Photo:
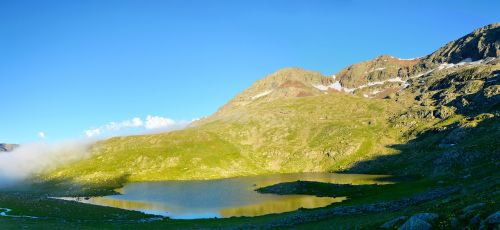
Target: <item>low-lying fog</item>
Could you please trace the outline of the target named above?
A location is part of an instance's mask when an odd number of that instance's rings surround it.
[[[88,157],[90,153],[89,148],[93,142],[89,140],[81,140],[77,141],[65,141],[57,143],[34,143],[22,145],[10,152],[6,152],[0,153],[0,188],[2,188],[13,185],[26,179],[32,175],[67,163],[80,160]]]

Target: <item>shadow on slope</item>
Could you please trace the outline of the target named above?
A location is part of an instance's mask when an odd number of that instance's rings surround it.
[[[500,71],[498,64],[492,63],[487,65],[482,65],[462,68],[455,71],[443,74],[438,73],[423,80],[417,88],[421,93],[415,99],[420,105],[394,118],[393,124],[397,125],[413,123],[417,120],[424,124],[423,128],[414,127],[404,134],[415,137],[403,144],[388,146],[398,151],[398,154],[377,156],[373,158],[358,162],[343,172],[375,173],[401,176],[408,175],[434,176],[447,175],[469,176],[472,172],[489,171],[496,169],[500,156],[499,151],[500,127],[499,123],[500,101],[499,83],[500,79]]]
[[[490,113],[486,113],[475,117],[453,122],[454,118],[441,121],[433,127],[417,134],[416,138],[404,144],[400,144],[389,146],[399,151],[399,154],[377,156],[371,159],[358,162],[343,172],[355,173],[365,173],[388,174],[399,176],[415,175],[428,176],[453,175],[465,177],[469,177],[471,173],[482,173],[493,172],[497,168],[500,161],[500,144],[498,141],[500,134],[499,117]]]

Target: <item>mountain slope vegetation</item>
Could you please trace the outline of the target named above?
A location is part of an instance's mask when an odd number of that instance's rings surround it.
[[[178,179],[206,179],[272,173],[310,171],[328,171],[341,169],[358,160],[377,151],[392,151],[384,147],[384,143],[392,143],[397,135],[389,127],[384,117],[398,110],[398,105],[393,105],[384,101],[366,100],[362,98],[340,94],[278,99],[271,102],[246,105],[244,114],[238,109],[229,111],[216,118],[210,118],[188,129],[160,134],[123,137],[116,137],[96,144],[92,149],[93,153],[91,158],[58,169],[50,174],[53,179],[67,177],[81,181],[111,180],[125,175],[132,181]]]
[[[208,179],[270,173],[324,171],[341,171],[428,175],[432,172],[446,171],[450,161],[463,162],[464,157],[474,158],[461,167],[472,168],[482,164],[483,157],[488,157],[493,162],[498,162],[498,124],[500,93],[499,79],[500,67],[498,48],[500,23],[496,23],[479,29],[449,44],[428,56],[417,59],[405,60],[386,55],[347,68],[332,76],[326,76],[318,72],[295,68],[286,68],[263,78],[222,107],[213,115],[194,123],[187,129],[160,134],[118,137],[96,143],[92,148],[92,156],[88,159],[70,164],[39,176],[44,180],[69,180],[84,183],[98,183],[125,177],[130,181]]]

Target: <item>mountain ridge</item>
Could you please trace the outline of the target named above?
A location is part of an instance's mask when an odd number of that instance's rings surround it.
[[[477,29],[470,33],[454,41],[448,43],[434,52],[422,58],[422,62],[431,62],[440,64],[443,63],[451,63],[455,64],[460,62],[469,58],[473,61],[477,61],[489,57],[500,57],[500,42],[498,39],[500,36],[500,23],[493,23]]]
[[[315,71],[305,70],[301,68],[285,68],[277,71],[259,80],[227,103],[217,111],[216,115],[222,113],[232,107],[243,106],[258,98],[263,98],[265,102],[280,97],[295,97],[312,96],[337,92],[344,92],[356,94],[369,98],[383,98],[400,91],[408,86],[408,81],[428,74],[436,69],[449,68],[456,64],[463,65],[474,65],[478,61],[490,58],[496,58],[500,56],[500,23],[494,23],[478,29],[454,41],[448,43],[434,52],[421,58],[403,59],[388,55],[382,55],[370,60],[351,65],[330,76],[327,76]],[[288,90],[279,90],[279,86],[289,80]],[[444,58],[436,58],[441,55]]]

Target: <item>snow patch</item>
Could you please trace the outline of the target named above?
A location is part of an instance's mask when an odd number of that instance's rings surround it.
[[[421,57],[411,58],[402,58],[391,56],[390,55],[391,58],[400,60],[405,61],[409,61],[418,59]]]
[[[341,87],[340,81],[337,81],[329,85],[330,88],[340,91],[342,90],[342,85]]]
[[[404,81],[399,77],[395,77],[397,78],[392,78],[385,81],[389,82],[406,82]]]
[[[409,61],[419,59],[417,58],[406,58],[408,59],[402,58],[396,58],[399,60],[405,61]]]
[[[256,95],[252,97],[252,100],[262,97],[263,97],[271,93],[272,91],[273,90],[269,90],[265,91]]]
[[[422,76],[427,75],[434,71],[436,69],[432,69],[423,73],[418,74],[414,76],[411,76],[409,77],[410,79],[422,77]]]
[[[378,67],[380,68],[376,68],[370,71],[369,72],[369,73],[377,71],[381,71],[385,69],[385,67]]]
[[[402,83],[400,90],[402,90],[409,87],[411,84],[404,80],[400,77],[391,78],[386,80],[369,82],[366,84],[353,88],[342,87],[339,81],[327,86],[323,85],[315,85],[316,88],[323,91],[327,90],[330,88],[334,89],[348,93],[352,93],[357,90],[372,86],[378,85],[382,85],[388,82]],[[467,58],[456,64],[450,63],[444,63],[439,66],[435,69],[428,70],[428,71],[411,76],[408,78],[411,79],[418,78],[429,74],[436,70],[448,69],[456,66],[469,65],[475,65],[483,63],[485,64],[490,62],[496,59],[495,57],[489,57],[473,62],[471,58]],[[373,95],[380,93],[382,91],[375,90],[370,93]],[[370,71],[370,72],[382,70],[386,68],[377,68]],[[392,57],[401,60],[414,60],[419,58],[404,59]],[[370,95],[363,94],[364,97],[372,98]],[[334,77],[335,75],[331,76]]]
[[[494,57],[486,57],[488,58],[478,60],[476,61],[472,61],[472,58],[467,58],[455,64],[451,63],[442,63],[438,68],[438,70],[446,69],[451,68],[457,66],[470,65],[485,64],[490,62],[494,60],[496,58]]]
[[[335,81],[335,82],[329,85],[314,85],[312,86],[322,91],[325,91],[329,89],[333,89],[338,91],[342,91],[342,87],[339,81]]]
[[[382,85],[388,82],[397,82],[407,84],[407,82],[403,80],[399,77],[394,77],[396,78],[391,78],[386,80],[380,81],[368,82],[370,83],[365,84],[355,88],[342,88],[343,91],[349,93],[351,93],[357,90],[372,86],[378,85]]]
[[[343,91],[349,93],[351,93],[360,88],[342,88]]]

